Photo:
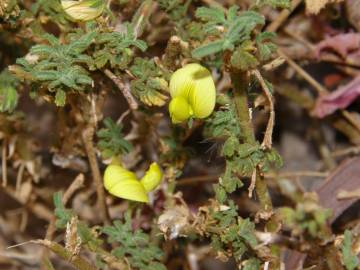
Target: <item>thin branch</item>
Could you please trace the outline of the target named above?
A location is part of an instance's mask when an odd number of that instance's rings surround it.
[[[64,248],[64,247],[57,243],[47,240],[35,240],[30,242],[42,245],[46,247],[59,256],[70,263],[75,267],[80,270],[96,270],[97,268],[79,255],[73,254]]]
[[[138,109],[138,104],[137,102],[131,93],[131,91],[128,85],[126,84],[120,79],[112,72],[108,69],[106,69],[103,71],[106,76],[113,81],[113,82],[118,88],[120,90],[127,101],[131,110],[135,110]]]
[[[2,183],[3,187],[6,187],[7,185],[8,180],[7,179],[7,166],[6,162],[7,156],[7,141],[4,137],[2,145]]]
[[[283,9],[273,22],[266,28],[266,31],[272,32],[276,32],[287,19],[288,17],[296,8],[302,1],[303,0],[293,0],[290,9]]]
[[[347,155],[356,155],[360,153],[360,146],[353,146],[355,147],[351,147],[344,149],[338,150],[331,153],[332,156],[335,157],[339,157]]]
[[[94,127],[87,127],[82,133],[82,137],[85,147],[89,161],[93,177],[94,182],[96,187],[97,197],[97,204],[100,211],[99,215],[100,215],[101,219],[105,221],[106,224],[110,224],[110,221],[108,211],[105,200],[105,195],[101,176],[98,164],[96,157],[96,153],[93,144]]]
[[[15,190],[19,195],[21,186],[24,170],[25,168],[25,163],[23,162],[21,162],[19,167],[16,179],[16,186]]]
[[[346,120],[350,122],[359,132],[360,130],[360,123],[357,117],[354,117],[352,114],[345,110],[341,110],[341,113]]]
[[[62,201],[65,206],[67,203],[74,194],[77,191],[82,188],[84,184],[85,178],[83,174],[80,174],[76,176],[76,177],[69,187],[68,187],[63,196]]]
[[[256,184],[257,168],[255,168],[252,173],[250,187],[249,185],[248,192],[248,197],[251,198],[252,198],[253,192],[255,188]]]
[[[291,172],[273,173],[268,173],[264,174],[264,178],[267,179],[274,179],[278,177],[283,178],[292,178],[307,177],[311,177],[326,178],[329,174],[328,172],[306,171],[295,171],[293,172],[289,171]],[[201,175],[203,176],[198,176],[183,178],[177,180],[177,186],[182,186],[195,184],[202,183],[213,182],[218,181],[218,180],[221,175]]]
[[[248,102],[248,92],[249,77],[247,73],[235,73],[231,72],[231,79],[233,86],[234,98],[237,114],[239,121],[240,126],[242,131],[243,141],[250,144],[255,144],[256,141],[253,126],[250,118]],[[272,213],[272,203],[267,187],[264,177],[260,174],[260,170],[256,170],[256,182],[255,187],[256,193],[259,199],[262,210],[261,213]]]
[[[280,56],[285,59],[288,64],[297,72],[298,72],[300,76],[304,78],[309,84],[313,86],[316,91],[317,91],[319,95],[322,95],[328,93],[327,89],[325,88],[319,83],[308,73],[296,63],[280,49],[277,50],[277,51]]]
[[[268,149],[272,149],[272,137],[275,119],[275,115],[274,104],[271,92],[269,88],[264,79],[258,70],[253,70],[251,73],[256,77],[260,84],[269,103],[270,109],[270,114],[265,133],[262,144],[262,146]]]

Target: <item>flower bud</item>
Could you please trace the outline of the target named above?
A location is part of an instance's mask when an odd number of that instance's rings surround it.
[[[216,96],[216,88],[210,72],[204,67],[196,63],[191,63],[177,70],[172,76],[170,82],[170,93],[172,100],[169,105],[169,109],[173,124],[176,123],[182,122],[188,119],[192,116],[195,118],[207,118],[213,111],[215,106]]]
[[[104,0],[61,0],[61,3],[64,10],[71,18],[77,21],[88,21],[96,18],[100,16],[105,8],[105,4]]]

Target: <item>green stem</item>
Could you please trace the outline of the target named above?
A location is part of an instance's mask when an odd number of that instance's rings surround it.
[[[231,78],[234,88],[233,90],[234,94],[234,98],[236,109],[240,124],[242,134],[242,138],[245,143],[253,144],[256,143],[252,123],[250,117],[248,105],[248,100],[247,91],[249,80],[247,73],[232,73]]]
[[[76,269],[83,270],[96,270],[96,267],[92,264],[91,264],[83,258],[77,254],[73,254],[69,251],[59,244],[48,240],[36,240],[31,242],[34,242],[32,243],[40,244],[45,246],[62,258],[66,260],[73,265]]]
[[[247,91],[249,82],[249,78],[248,74],[244,72],[240,73],[235,73],[231,73],[231,78],[234,88],[233,87],[234,98],[236,109],[237,114],[240,124],[242,135],[242,139],[244,143],[255,144],[256,142],[253,126],[250,118],[248,102],[248,93]],[[261,210],[267,212],[272,210],[272,203],[264,177],[260,174],[259,170],[257,170],[255,190],[259,200],[261,206]]]

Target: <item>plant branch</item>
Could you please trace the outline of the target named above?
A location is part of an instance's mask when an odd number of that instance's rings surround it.
[[[3,139],[2,148],[2,183],[3,187],[6,187],[7,185],[7,166],[6,162],[7,156],[7,140],[5,139]]]
[[[290,9],[283,9],[273,22],[266,28],[266,31],[272,32],[276,32],[280,27],[286,20],[288,17],[296,8],[302,1],[303,0],[293,0]]]
[[[245,143],[254,144],[256,143],[253,127],[250,116],[249,112],[248,101],[248,93],[247,93],[249,81],[249,75],[246,73],[237,73],[233,72],[230,74],[233,85],[233,88],[235,104],[238,117],[243,138],[242,138]],[[259,170],[256,170],[256,182],[255,187],[256,193],[259,199],[262,211],[268,212],[272,212],[272,204],[271,200],[266,184],[264,177],[261,175]]]
[[[322,95],[328,93],[327,89],[324,87],[319,83],[308,73],[296,63],[286,54],[280,49],[277,50],[277,51],[279,55],[280,56],[285,59],[288,64],[302,77],[311,85],[312,85],[319,95]]]
[[[110,221],[108,211],[105,200],[105,195],[103,187],[102,179],[99,168],[93,143],[94,127],[87,127],[82,133],[82,137],[85,147],[89,161],[94,181],[96,187],[97,197],[97,204],[100,211],[100,216],[102,220],[104,220],[105,224],[110,224]]]
[[[245,143],[253,144],[256,142],[250,115],[249,110],[248,103],[247,88],[248,90],[249,79],[248,74],[244,73],[231,73],[231,78],[234,88],[233,90],[234,94],[234,99],[237,113],[242,134],[242,138]]]
[[[111,71],[108,69],[106,69],[103,71],[106,76],[113,81],[113,82],[118,88],[120,90],[127,101],[131,110],[135,110],[138,109],[138,104],[137,102],[131,93],[131,91],[128,85],[127,85],[121,80]]]
[[[75,255],[70,252],[64,248],[64,247],[57,243],[47,240],[35,240],[30,242],[42,245],[48,248],[53,252],[70,263],[78,269],[81,270],[96,270],[97,268],[91,264],[79,255]]]
[[[328,172],[306,171],[287,171],[289,172],[275,173],[268,173],[264,174],[265,179],[287,178],[313,177],[324,178],[328,176],[329,174]],[[221,175],[203,175],[199,176],[195,176],[191,177],[181,178],[177,181],[177,186],[191,185],[194,184],[203,183],[214,182],[218,181],[219,177],[221,177]],[[336,156],[344,155],[349,153],[360,153],[360,147],[353,147],[353,149],[346,149],[346,153],[342,152],[334,152],[333,155]]]

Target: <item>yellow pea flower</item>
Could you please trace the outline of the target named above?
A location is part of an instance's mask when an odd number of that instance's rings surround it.
[[[61,3],[64,10],[71,18],[77,21],[88,21],[96,18],[100,16],[105,8],[105,4],[104,0],[61,0]]]
[[[160,184],[162,177],[162,173],[159,166],[155,163],[152,163],[142,179],[139,181],[134,173],[130,171],[125,169],[120,165],[114,164],[110,164],[106,169],[104,173],[104,186],[107,191],[111,194],[117,197],[130,200],[142,202],[148,202],[148,198],[147,193],[153,190]]]
[[[169,111],[173,123],[180,123],[192,117],[197,118],[207,118],[213,111],[215,106],[216,96],[216,90],[214,81],[209,70],[197,63],[191,63],[193,64],[188,64],[174,72],[170,80],[170,84],[169,86],[172,99],[169,105]]]

